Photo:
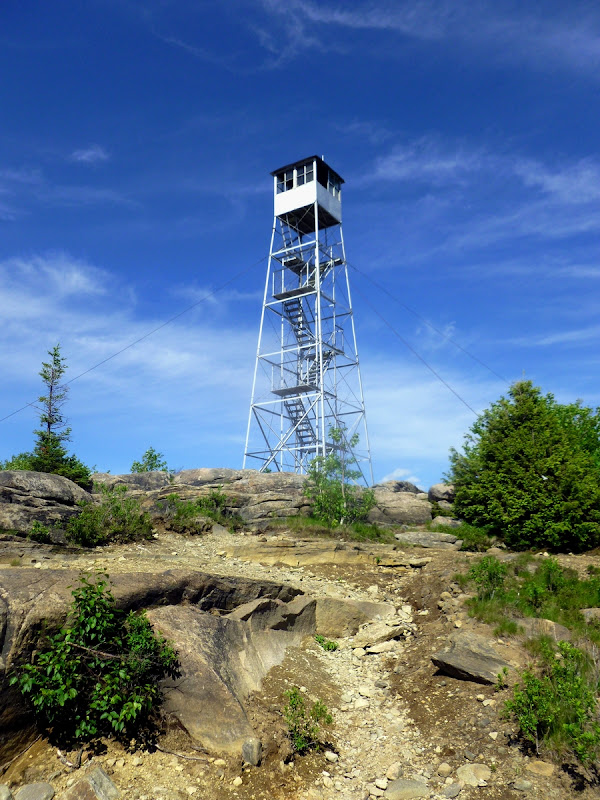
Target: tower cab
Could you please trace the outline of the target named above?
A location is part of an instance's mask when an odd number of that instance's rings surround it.
[[[274,179],[274,206],[275,216],[302,234],[314,233],[317,227],[321,229],[340,224],[342,220],[341,197],[341,187],[344,181],[323,159],[315,155],[282,167],[271,173]],[[317,215],[315,219],[315,208]]]

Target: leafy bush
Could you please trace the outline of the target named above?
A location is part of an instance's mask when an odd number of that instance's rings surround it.
[[[81,514],[68,520],[66,531],[67,540],[86,547],[102,545],[112,542],[125,542],[151,538],[152,525],[149,515],[141,510],[139,500],[134,497],[126,497],[127,487],[122,485],[111,487],[99,484],[101,494],[100,503],[92,502],[83,502],[79,504],[82,508]]]
[[[51,532],[49,528],[37,520],[34,520],[28,533],[28,538],[39,543],[47,543],[51,542]]]
[[[478,599],[483,600],[493,598],[497,591],[502,589],[507,571],[506,565],[502,563],[494,556],[484,556],[477,564],[473,565],[469,571],[469,576],[476,584],[478,588]]]
[[[309,466],[307,479],[304,486],[304,494],[313,500],[312,515],[330,528],[341,525],[364,521],[375,504],[374,492],[347,482],[362,478],[362,472],[350,468],[356,461],[351,451],[358,443],[358,434],[346,440],[346,431],[342,428],[330,428],[329,433],[335,447],[328,455],[315,457]]]
[[[116,608],[113,596],[108,587],[108,576],[100,573],[90,577],[82,574],[79,586],[72,591],[73,601],[66,625],[47,639],[45,647],[35,653],[31,663],[22,664],[11,678],[11,684],[17,684],[43,726],[51,731],[54,738],[89,740],[104,735],[126,738],[138,735],[162,699],[159,684],[162,678],[177,673],[177,654],[165,639],[154,634],[144,612],[126,614]]]
[[[162,471],[167,473],[171,473],[163,454],[150,447],[145,452],[142,457],[141,461],[134,461],[131,466],[131,473],[140,473],[158,471]]]
[[[521,674],[521,683],[515,686],[512,699],[506,702],[506,710],[516,719],[523,737],[534,745],[537,753],[543,748],[548,748],[560,756],[572,755],[585,764],[595,760],[600,753],[600,728],[597,705],[598,671],[588,655],[568,642],[558,642],[556,651],[549,641],[544,641],[541,650],[541,664],[538,673],[528,670]]]
[[[511,386],[507,397],[503,397],[480,415],[466,436],[462,454],[451,449],[449,479],[455,487],[454,511],[465,521],[501,538],[516,549],[541,548],[584,550],[598,545],[600,540],[600,413],[578,404],[559,405],[550,394],[545,396],[527,380]]]
[[[329,725],[334,721],[323,701],[317,700],[309,710],[306,706],[303,696],[298,687],[293,687],[284,693],[287,703],[284,708],[283,715],[288,727],[290,737],[295,751],[299,753],[303,753],[311,749],[319,749],[321,744],[320,739],[320,724]]]
[[[552,620],[600,644],[600,626],[585,621],[580,609],[600,606],[600,576],[593,574],[585,580],[580,579],[574,570],[561,568],[555,559],[547,558],[535,566],[536,560],[529,554],[523,553],[518,559],[506,564],[500,564],[494,557],[486,556],[470,569],[466,577],[478,585],[478,596],[468,602],[472,614],[483,621],[497,626],[496,632],[516,633],[520,619],[524,617],[535,617]],[[502,574],[498,574],[498,563],[503,569]]]
[[[198,533],[201,523],[201,518],[208,518],[233,530],[237,529],[243,522],[239,516],[230,512],[227,507],[227,495],[218,489],[213,489],[206,495],[193,500],[182,500],[177,493],[169,494],[163,501],[159,501],[158,505],[161,509],[167,527],[181,533]]]
[[[33,468],[31,465],[32,453],[24,452],[12,456],[5,461],[0,461],[0,470],[32,470]]]
[[[450,533],[454,535],[463,542],[461,550],[477,552],[484,552],[494,544],[494,540],[482,529],[461,521],[459,525],[451,527],[438,523],[427,523],[426,529],[433,532]]]
[[[327,640],[324,636],[317,634],[314,638],[317,643],[326,651],[336,651],[339,647],[338,643],[332,640]]]

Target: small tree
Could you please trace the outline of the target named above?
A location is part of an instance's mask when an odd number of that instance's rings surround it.
[[[175,677],[178,669],[177,654],[168,641],[153,632],[149,621],[143,611],[125,613],[117,608],[105,573],[91,575],[81,574],[79,585],[72,590],[73,601],[67,623],[35,651],[30,662],[19,665],[10,682],[18,685],[45,729],[50,729],[54,740],[68,743],[73,738],[88,742],[104,735],[127,739],[138,734],[155,713],[162,699],[160,681],[167,676]]]
[[[449,478],[455,486],[454,512],[464,520],[502,538],[511,546],[521,549],[533,547],[582,550],[600,544],[600,475],[598,467],[600,414],[579,404],[559,405],[551,394],[545,395],[529,381],[520,381],[511,386],[507,397],[503,397],[480,415],[466,436],[462,453],[451,449]]]
[[[164,457],[164,454],[156,451],[153,447],[149,447],[143,455],[141,461],[134,461],[131,466],[131,473],[140,473],[158,471],[171,472]]]
[[[351,450],[357,446],[360,437],[355,433],[348,441],[345,429],[331,427],[328,433],[335,447],[327,456],[317,456],[310,464],[304,490],[305,495],[313,500],[313,515],[330,527],[364,520],[375,503],[374,493],[370,490],[364,489],[347,482],[356,481],[362,477],[362,473],[351,466],[357,462]]]
[[[64,443],[70,441],[71,429],[67,424],[63,409],[68,393],[68,388],[62,381],[66,368],[66,360],[61,354],[60,345],[56,344],[48,353],[50,360],[42,363],[42,368],[39,374],[46,388],[46,393],[38,398],[40,417],[40,429],[35,431],[36,441],[32,453],[22,453],[1,464],[2,469],[24,469],[61,475],[85,487],[89,484],[91,470],[74,455],[69,455]]]

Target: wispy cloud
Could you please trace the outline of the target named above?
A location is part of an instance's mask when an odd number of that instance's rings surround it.
[[[93,186],[85,184],[53,182],[39,169],[2,168],[0,172],[0,196],[4,197],[0,205],[0,219],[13,220],[25,214],[36,204],[62,206],[117,205],[137,206],[138,202],[120,191],[109,187]]]
[[[495,152],[463,142],[442,141],[434,136],[424,136],[415,140],[396,145],[376,159],[368,171],[353,181],[366,189],[376,188],[378,192],[394,185],[402,185],[404,194],[394,202],[406,202],[412,223],[420,215],[421,223],[436,231],[440,244],[434,246],[455,251],[485,247],[499,241],[525,237],[549,240],[559,240],[600,231],[600,162],[592,156],[578,159],[555,159],[552,163],[511,152]],[[425,254],[429,256],[436,251],[430,247]]]
[[[600,340],[600,325],[591,325],[568,330],[558,331],[547,334],[529,337],[521,337],[510,340],[512,344],[524,346],[545,347],[560,345],[580,344]]]
[[[86,164],[95,164],[101,162],[109,161],[110,155],[105,148],[97,144],[93,144],[86,148],[73,151],[70,156],[70,160]]]
[[[211,441],[233,431],[242,439],[250,394],[256,331],[243,325],[205,314],[200,316],[186,315],[73,383],[69,410],[78,454],[101,466],[124,471],[129,465],[111,462],[111,448],[121,454],[142,452],[149,443],[171,442],[171,448],[188,455],[176,465],[198,466],[209,441],[222,455],[227,449]],[[155,317],[142,318],[130,298],[129,288],[115,275],[64,253],[12,259],[0,262],[0,305],[3,309],[3,324],[0,329],[0,366],[4,379],[0,417],[34,399],[39,392],[37,375],[41,361],[51,346],[59,341],[69,365],[68,380],[123,349],[165,320]],[[25,449],[29,440],[17,443],[18,435],[25,436],[33,426],[28,411],[2,424],[2,448]],[[224,463],[241,464],[242,445],[236,440],[231,454],[223,455]],[[0,459],[10,455],[3,450]]]
[[[400,4],[382,0],[378,2],[358,2],[351,6],[317,3],[306,0],[262,0],[264,8],[273,14],[283,18],[293,40],[298,43],[302,40],[294,31],[299,28],[313,30],[319,26],[334,26],[340,29],[386,32],[400,35],[409,39],[462,46],[466,45],[489,58],[517,64],[525,63],[544,71],[559,66],[585,72],[597,79],[597,69],[600,64],[600,16],[597,10],[587,4],[575,2],[560,9],[552,15],[543,15],[525,7],[500,1],[492,3],[485,0],[474,0],[458,4],[449,0],[415,0]]]
[[[412,474],[410,469],[400,467],[395,469],[383,477],[380,482],[395,481],[407,481],[419,487],[423,485],[423,483],[420,478]]]

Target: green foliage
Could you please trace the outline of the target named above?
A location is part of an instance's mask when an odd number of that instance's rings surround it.
[[[67,539],[82,546],[89,547],[107,544],[111,542],[125,542],[150,538],[152,531],[152,525],[149,515],[141,510],[138,498],[127,496],[127,486],[109,487],[100,483],[100,502],[84,502],[79,504],[83,510],[77,517],[73,517],[67,522],[66,533]]]
[[[49,528],[37,520],[34,520],[28,533],[28,538],[39,543],[51,543],[51,532]]]
[[[11,457],[5,461],[0,461],[0,470],[32,470],[31,461],[32,455],[31,453],[23,452]]]
[[[326,651],[336,651],[339,647],[338,643],[332,640],[327,640],[324,636],[317,634],[314,638],[317,643]]]
[[[430,531],[444,533],[451,533],[464,542],[460,550],[478,552],[484,552],[494,544],[494,540],[482,529],[464,522],[462,522],[458,525],[453,527],[437,523],[428,523],[426,527]]]
[[[499,633],[513,634],[517,632],[519,621],[524,617],[535,617],[552,620],[600,644],[600,627],[586,623],[580,609],[600,606],[600,576],[594,574],[582,581],[574,570],[561,568],[554,558],[546,558],[531,570],[536,561],[528,554],[522,554],[517,560],[499,566],[504,568],[502,576],[498,572],[498,561],[492,556],[486,556],[469,570],[468,579],[474,581],[478,588],[478,596],[468,602],[472,614],[486,623],[494,625]]]
[[[511,386],[507,397],[503,397],[480,415],[466,436],[462,454],[451,449],[449,477],[456,489],[455,513],[469,523],[503,539],[511,547],[524,550],[531,547],[581,551],[600,544],[600,446],[598,435],[600,428],[600,412],[583,407],[579,404],[559,405],[550,393],[545,396],[529,381],[520,381]]]
[[[131,466],[131,473],[139,473],[159,471],[170,473],[171,471],[168,466],[163,453],[157,452],[154,448],[150,447],[143,454],[141,461],[134,461]]]
[[[290,737],[295,751],[299,753],[304,753],[311,749],[319,749],[321,744],[320,739],[320,724],[332,724],[333,719],[324,703],[318,699],[308,710],[304,698],[298,687],[293,687],[284,693],[287,702],[283,711],[283,715],[288,727]]]
[[[341,525],[364,521],[375,504],[375,499],[373,491],[347,482],[361,479],[362,473],[351,468],[356,462],[351,450],[357,446],[359,438],[357,433],[347,440],[345,428],[330,428],[329,435],[333,443],[333,448],[328,455],[315,457],[310,464],[304,490],[305,495],[313,500],[312,514],[315,518],[331,528]]]
[[[167,675],[175,676],[177,669],[177,654],[165,639],[154,634],[144,612],[126,614],[116,608],[113,596],[108,587],[108,575],[99,573],[93,576],[81,575],[79,586],[72,591],[73,601],[66,625],[46,640],[45,647],[34,653],[31,663],[21,664],[10,682],[18,685],[44,727],[51,730],[55,739],[79,739],[85,741],[104,735],[126,738],[137,735],[161,701],[160,680]]]
[[[494,598],[495,593],[502,589],[507,571],[507,567],[494,556],[484,556],[478,563],[473,565],[469,571],[469,577],[474,581],[478,588],[478,599],[482,600]]]
[[[158,505],[161,509],[167,527],[181,533],[197,533],[200,528],[202,518],[208,518],[233,530],[239,528],[242,523],[241,518],[231,512],[227,507],[227,495],[218,489],[213,489],[206,495],[193,500],[182,500],[177,493],[171,493],[163,501],[159,501]]]
[[[547,640],[542,647],[540,668],[535,672],[527,670],[521,674],[521,683],[515,686],[512,699],[507,701],[506,710],[517,720],[523,738],[532,743],[538,753],[543,748],[548,748],[560,756],[573,755],[585,765],[596,759],[600,753],[600,726],[597,713],[598,671],[588,655],[568,642],[560,641],[555,648]]]

